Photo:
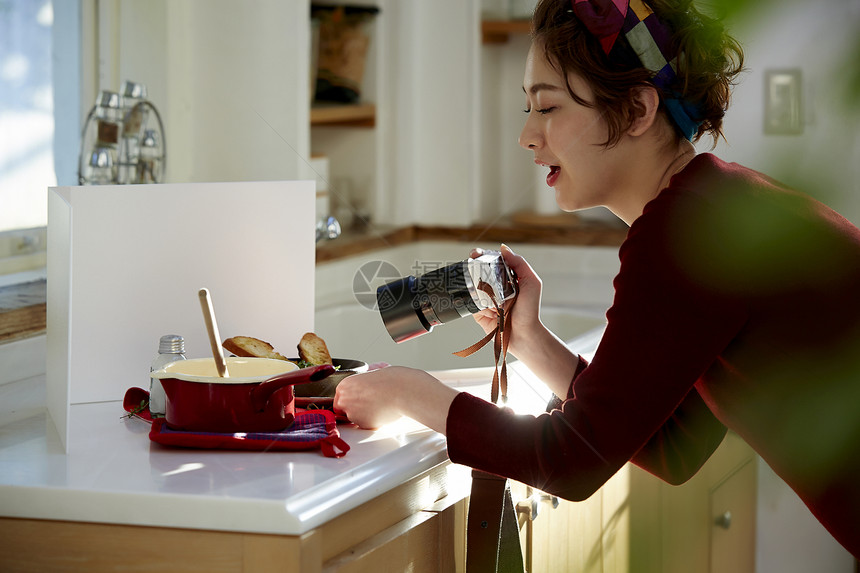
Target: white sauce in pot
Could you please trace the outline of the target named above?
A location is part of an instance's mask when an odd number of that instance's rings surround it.
[[[152,377],[161,379],[166,378],[174,378],[182,380],[195,382],[232,384],[241,383],[258,383],[279,374],[299,369],[297,365],[291,362],[280,360],[264,358],[252,358],[228,357],[226,360],[229,377],[219,377],[214,358],[203,358],[184,360],[170,363],[158,371],[152,373]]]

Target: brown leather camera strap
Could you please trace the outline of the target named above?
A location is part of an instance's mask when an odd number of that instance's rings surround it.
[[[511,327],[510,320],[511,312],[516,301],[516,296],[510,300],[506,307],[505,303],[500,304],[496,301],[494,293],[488,283],[480,282],[477,287],[489,295],[494,304],[497,311],[498,319],[496,328],[484,336],[481,340],[462,350],[452,353],[458,356],[467,357],[485,346],[490,340],[494,340],[495,368],[491,388],[491,402],[497,403],[500,393],[504,402],[507,398],[507,383],[506,360]]]
[[[524,569],[518,522],[507,478],[473,468],[471,490],[467,522],[466,573],[522,573]],[[506,358],[511,327],[510,316],[516,297],[507,304],[499,304],[490,286],[485,283],[479,283],[478,287],[489,295],[498,313],[497,327],[476,343],[454,354],[463,357],[469,356],[487,344],[490,340],[494,341],[495,366],[491,389],[491,402],[497,403],[500,393],[504,402],[507,398]]]
[[[472,469],[472,485],[467,522],[466,565],[466,573],[521,573],[525,570],[520,542],[518,521],[507,479],[493,474]]]

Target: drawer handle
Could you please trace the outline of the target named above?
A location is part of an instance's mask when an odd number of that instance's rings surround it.
[[[541,501],[549,501],[554,509],[558,508],[560,502],[558,497],[556,496],[544,493],[541,493]]]
[[[727,530],[731,527],[732,516],[730,511],[726,511],[726,512],[719,516],[715,518],[714,522],[716,526],[720,527]]]
[[[537,518],[539,511],[539,505],[537,496],[533,495],[521,501],[516,504],[516,512],[519,514],[526,514],[528,521],[533,521]]]
[[[518,514],[525,514],[530,521],[534,521],[537,517],[539,512],[541,502],[550,502],[554,510],[558,507],[560,502],[558,497],[541,492],[535,491],[532,495],[516,504],[516,510]]]

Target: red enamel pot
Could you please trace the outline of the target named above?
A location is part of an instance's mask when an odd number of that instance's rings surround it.
[[[289,427],[295,419],[295,406],[294,385],[321,380],[336,371],[330,364],[301,369],[291,362],[262,358],[247,358],[229,357],[227,361],[228,377],[219,377],[213,358],[195,359],[174,362],[150,374],[154,378],[160,379],[165,391],[165,416],[168,427],[179,430],[225,433],[281,431]]]

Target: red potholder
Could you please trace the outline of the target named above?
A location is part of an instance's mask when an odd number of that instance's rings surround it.
[[[326,457],[342,457],[350,450],[349,445],[340,437],[334,414],[328,410],[298,411],[292,425],[287,429],[277,432],[232,433],[194,432],[170,429],[163,418],[152,419],[147,407],[142,407],[143,394],[148,401],[148,392],[138,388],[131,388],[126,394],[124,401],[125,410],[145,420],[153,422],[149,436],[152,441],[163,445],[207,449],[225,449],[267,451],[308,450],[319,448]]]
[[[310,411],[325,410],[332,413],[338,423],[352,423],[343,411],[334,408],[333,403],[334,397],[295,397],[295,403],[296,409],[306,410]]]

